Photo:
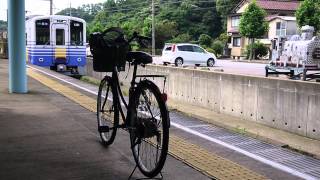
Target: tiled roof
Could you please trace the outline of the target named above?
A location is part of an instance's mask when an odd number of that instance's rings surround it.
[[[258,0],[257,2],[258,6],[266,10],[283,10],[292,11],[296,11],[299,6],[299,1],[284,1],[266,0]]]

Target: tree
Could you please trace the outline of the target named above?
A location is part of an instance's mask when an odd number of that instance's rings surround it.
[[[155,34],[156,42],[156,48],[160,49],[163,48],[164,44],[171,39],[172,39],[176,36],[178,32],[177,31],[177,24],[174,22],[164,21],[160,21],[162,22],[157,22],[155,26],[156,30]]]
[[[249,38],[249,45],[253,43],[255,38],[258,38],[264,35],[268,30],[268,24],[265,19],[266,13],[263,9],[258,6],[257,5],[255,1],[251,2],[242,15],[240,19],[239,29],[241,35],[246,37]],[[251,47],[250,50],[249,60],[253,60],[253,50]]]
[[[305,25],[309,25],[314,27],[316,32],[318,32],[320,29],[320,0],[304,0],[299,7],[296,12],[296,14],[297,22],[300,28]]]
[[[199,37],[198,41],[200,45],[207,46],[205,47],[210,47],[212,43],[212,39],[209,35],[205,34],[201,34]]]
[[[239,4],[239,0],[216,0],[216,8],[217,12],[221,15],[222,19],[221,18],[224,31],[226,31],[227,25],[227,17],[228,15],[231,11],[236,5],[238,2]]]
[[[218,40],[215,40],[212,44],[211,48],[212,48],[214,52],[217,56],[221,56],[223,54],[224,44],[224,43]]]

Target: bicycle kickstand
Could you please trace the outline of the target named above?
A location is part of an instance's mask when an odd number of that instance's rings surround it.
[[[162,180],[163,178],[162,172],[158,173],[160,174],[160,177],[158,178],[139,178],[135,180],[137,180],[152,179],[158,180]],[[131,179],[137,167],[137,164],[135,167],[128,178],[128,180],[132,180]]]

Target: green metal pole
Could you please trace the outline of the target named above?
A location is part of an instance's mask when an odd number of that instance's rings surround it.
[[[28,89],[27,88],[26,62],[25,30],[25,0],[8,0],[8,38],[9,60],[9,93],[27,93]]]

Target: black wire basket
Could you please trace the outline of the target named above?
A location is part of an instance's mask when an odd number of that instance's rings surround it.
[[[127,40],[125,39],[123,31],[119,28],[113,28],[106,29],[103,33],[97,32],[90,34],[89,43],[91,52],[93,56],[93,67],[94,71],[101,72],[112,72],[114,67],[118,67],[118,71],[124,71],[126,63],[126,55],[129,50],[129,45]]]

